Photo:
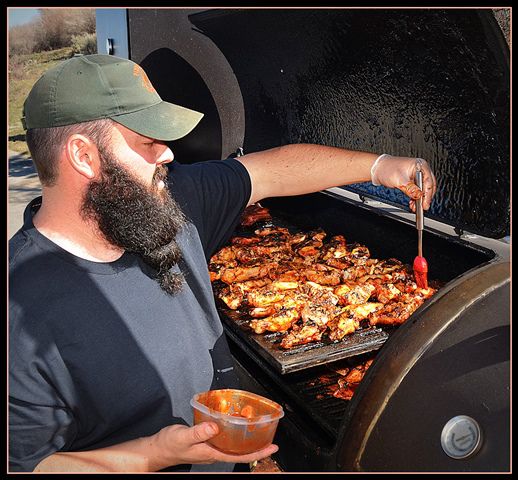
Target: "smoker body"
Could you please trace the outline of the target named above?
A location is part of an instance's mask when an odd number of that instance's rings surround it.
[[[234,343],[233,352],[243,369],[241,374],[247,387],[277,400],[285,406],[286,417],[279,429],[279,463],[288,471],[405,471],[426,472],[449,471],[508,471],[510,463],[510,290],[509,267],[505,244],[499,241],[489,242],[495,250],[446,235],[429,227],[425,232],[425,249],[430,266],[429,277],[443,282],[444,286],[395,331],[375,354],[373,363],[350,402],[322,397],[322,390],[314,387],[316,379],[328,373],[324,365],[282,375],[229,331]],[[278,218],[287,219],[302,229],[311,229],[318,217],[318,225],[331,235],[344,233],[351,241],[369,245],[373,258],[395,257],[410,265],[415,243],[415,228],[413,224],[381,210],[328,192],[264,202]],[[481,439],[471,455],[461,459],[451,458],[441,446],[442,431],[449,419],[465,414],[479,424]]]
[[[275,457],[285,471],[329,471],[504,472],[510,469],[510,205],[509,50],[490,9],[131,9],[123,10],[124,34],[110,42],[100,38],[98,45],[125,45],[129,57],[143,66],[163,99],[206,113],[194,132],[171,145],[178,161],[187,163],[227,157],[243,146],[245,153],[290,143],[320,143],[348,148],[427,158],[437,175],[439,188],[433,205],[426,214],[423,251],[430,267],[429,277],[445,285],[373,352],[374,360],[350,402],[322,396],[314,382],[327,370],[323,362],[294,372],[278,372],[260,353],[234,331],[223,309],[221,315],[244,387],[282,403],[286,414],[279,426],[275,441],[281,448]],[[407,199],[399,192],[363,183],[298,197],[268,199],[262,202],[274,215],[301,229],[323,228],[329,235],[342,234],[350,241],[367,245],[375,258],[396,258],[410,265],[417,251],[416,217],[408,212]],[[456,423],[445,429],[450,419],[469,417],[467,423]],[[97,30],[110,38],[109,25]],[[103,25],[103,9],[98,11],[98,25]]]

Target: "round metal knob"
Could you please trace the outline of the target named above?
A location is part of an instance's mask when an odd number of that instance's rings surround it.
[[[481,430],[477,422],[471,417],[464,415],[460,415],[450,419],[443,428],[441,435],[441,445],[445,453],[452,458],[457,459],[464,459],[476,453],[480,447],[482,442]]]

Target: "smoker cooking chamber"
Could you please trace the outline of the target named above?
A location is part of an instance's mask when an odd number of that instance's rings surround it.
[[[493,251],[427,228],[424,235],[425,241],[424,249],[430,266],[429,279],[439,280],[444,286],[421,306],[403,325],[390,329],[387,337],[370,351],[356,356],[343,355],[337,362],[332,363],[319,353],[319,344],[304,353],[309,356],[303,368],[284,371],[265,353],[265,340],[262,344],[252,341],[249,336],[261,337],[242,329],[239,336],[231,310],[220,305],[219,312],[226,329],[245,387],[271,397],[285,406],[287,417],[279,429],[277,441],[284,453],[278,462],[289,471],[325,471],[331,469],[352,469],[351,465],[335,466],[333,457],[343,435],[344,419],[348,416],[354,397],[349,401],[333,398],[330,389],[341,377],[331,369],[335,364],[355,366],[370,358],[375,359],[387,349],[395,348],[392,339],[400,330],[411,336],[412,329],[427,329],[426,314],[434,304],[441,304],[444,293],[454,284],[481,268],[497,263],[499,259]],[[330,192],[320,192],[301,196],[269,199],[260,203],[269,209],[274,219],[272,223],[294,226],[302,230],[311,230],[321,226],[329,236],[343,234],[349,243],[361,243],[369,248],[372,257],[381,259],[395,257],[407,264],[411,264],[416,246],[415,224],[393,218],[379,209],[343,198]],[[364,382],[369,380],[370,374],[368,370],[355,395],[361,394]],[[405,466],[397,468],[405,471]]]
[[[340,234],[345,236],[348,245],[359,243],[368,247],[372,258],[382,259],[395,258],[411,266],[416,249],[416,234],[414,225],[394,222],[375,209],[358,206],[330,194],[317,193],[305,196],[267,200],[261,203],[268,207],[273,215],[272,224],[288,228],[292,231],[309,231],[321,227],[327,234],[327,238]],[[259,355],[274,369],[284,374],[379,349],[396,328],[389,326],[362,328],[339,342],[332,342],[325,339],[286,350],[278,346],[283,334],[275,333],[255,334],[248,326],[249,316],[238,311],[231,310],[220,302],[219,311],[228,333],[235,341],[252,354]],[[494,251],[474,247],[462,242],[453,243],[451,239],[427,232],[423,247],[430,265],[429,280],[436,280],[444,284],[474,267],[495,258]],[[242,228],[237,228],[236,234],[242,234]]]

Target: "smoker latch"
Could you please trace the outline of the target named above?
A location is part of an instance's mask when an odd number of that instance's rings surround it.
[[[244,151],[242,147],[238,147],[234,152],[227,156],[229,157],[226,158],[236,158],[240,157],[244,155]]]

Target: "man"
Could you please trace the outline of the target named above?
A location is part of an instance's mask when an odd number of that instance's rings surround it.
[[[24,104],[24,118],[29,148],[42,184],[42,195],[27,206],[23,227],[10,240],[10,302],[9,306],[10,348],[10,468],[14,471],[87,471],[232,470],[235,463],[246,463],[269,456],[278,449],[274,444],[247,456],[222,454],[206,442],[217,433],[217,425],[207,422],[193,427],[190,400],[196,392],[239,386],[213,299],[206,261],[230,236],[246,206],[267,197],[302,194],[334,186],[366,181],[402,190],[409,195],[411,208],[424,192],[423,205],[427,210],[437,187],[428,163],[423,162],[424,182],[423,192],[413,183],[416,159],[353,151],[317,145],[289,145],[232,159],[211,161],[190,165],[170,164],[174,155],[164,142],[173,141],[191,132],[203,114],[162,101],[142,69],[132,61],[104,55],[75,57],[46,72],[34,86]]]

